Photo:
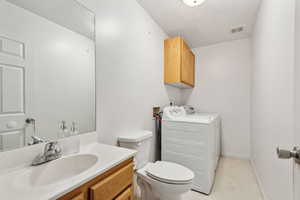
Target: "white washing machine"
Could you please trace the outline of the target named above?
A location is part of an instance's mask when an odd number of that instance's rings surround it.
[[[192,170],[195,174],[195,176],[192,189],[205,194],[210,194],[215,178],[215,174],[220,156],[220,118],[218,114],[208,113],[202,113],[186,114],[186,113],[183,107],[171,106],[165,108],[164,111],[162,121],[162,160],[167,161],[174,162],[185,166]]]

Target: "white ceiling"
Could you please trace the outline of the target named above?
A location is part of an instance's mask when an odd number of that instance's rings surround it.
[[[261,0],[206,0],[204,4],[198,7],[191,8],[183,4],[181,0],[137,0],[153,18],[164,30],[169,36],[183,36],[187,41],[191,47],[196,47],[208,45],[220,42],[244,38],[250,37],[256,18],[256,14]],[[231,33],[231,29],[243,25],[246,29],[242,32],[234,34]]]
[[[94,40],[94,35],[95,29],[94,25],[95,15],[81,4],[75,0],[16,0],[7,0],[7,1],[32,12],[36,14],[74,31],[90,38]]]

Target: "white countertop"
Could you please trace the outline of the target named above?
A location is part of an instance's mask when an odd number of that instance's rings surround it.
[[[100,175],[113,167],[130,158],[134,156],[136,152],[132,150],[117,147],[98,143],[92,143],[81,147],[79,153],[67,156],[66,157],[72,156],[80,154],[91,154],[97,156],[98,158],[97,162],[92,167],[78,175],[72,177],[52,184],[32,187],[26,180],[19,179],[24,176],[24,174],[28,173],[32,170],[34,170],[34,167],[26,167],[18,169],[5,173],[0,174],[0,191],[1,199],[12,200],[53,200],[64,195],[92,179]]]

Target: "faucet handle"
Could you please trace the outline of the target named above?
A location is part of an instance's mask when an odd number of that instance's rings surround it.
[[[45,149],[53,149],[57,144],[58,146],[58,142],[56,141],[50,141],[52,142],[48,142],[45,146]]]
[[[47,142],[44,148],[44,153],[42,154],[40,154],[33,160],[32,165],[33,166],[39,165],[56,159],[60,158],[62,155],[61,151],[62,153],[61,147],[60,147],[58,142],[57,141]]]
[[[59,154],[61,153],[61,149],[57,141],[51,141],[53,142],[48,142],[45,146],[44,152],[46,153],[44,154]]]

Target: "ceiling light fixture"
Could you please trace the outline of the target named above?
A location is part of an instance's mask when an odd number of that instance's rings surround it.
[[[205,1],[206,0],[182,0],[183,2],[184,3],[189,6],[192,7],[194,7],[202,5]]]

